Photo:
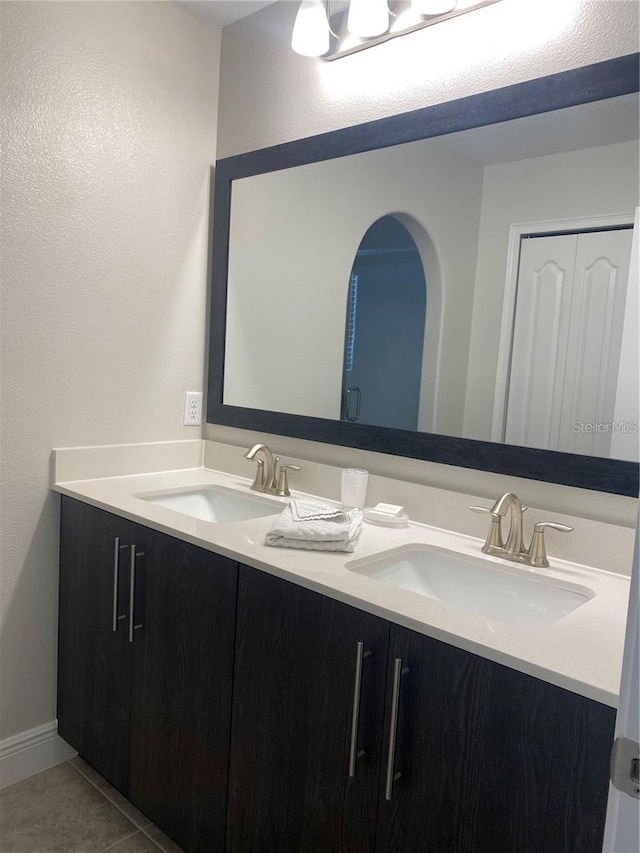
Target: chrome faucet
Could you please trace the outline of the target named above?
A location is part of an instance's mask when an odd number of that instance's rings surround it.
[[[262,443],[258,443],[245,452],[244,458],[251,460],[255,459],[257,463],[257,471],[253,482],[250,488],[255,491],[282,496],[289,496],[290,492],[288,484],[287,470],[301,470],[299,466],[291,464],[279,466],[280,457],[274,455],[268,446]],[[262,453],[265,459],[258,457],[257,453]]]
[[[539,522],[534,525],[534,531],[529,547],[525,549],[523,531],[523,514],[528,507],[523,507],[518,497],[513,493],[506,493],[490,507],[470,506],[471,511],[491,514],[491,525],[482,549],[485,553],[534,567],[548,567],[549,563],[546,553],[544,534],[545,529],[550,528],[560,532],[570,532],[574,529],[566,525],[549,522]],[[502,536],[502,519],[510,510],[510,529],[505,546]]]

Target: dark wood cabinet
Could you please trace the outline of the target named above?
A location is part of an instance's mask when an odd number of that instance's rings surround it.
[[[613,736],[615,710],[462,650],[389,623],[253,569],[240,567],[227,853],[336,853],[340,851],[391,853],[601,853],[608,785],[608,758]],[[354,649],[359,640],[374,653],[363,661],[358,746],[366,754],[358,760],[355,780],[347,776],[350,724],[356,666]]]
[[[407,669],[400,681],[393,774],[402,774],[394,781],[391,800],[385,798],[386,773],[381,781],[377,842],[377,853],[445,853],[492,853],[499,851],[514,853],[601,853],[608,787],[608,759],[613,737],[615,710],[464,651],[396,626],[391,627],[388,681],[391,685],[396,659]],[[392,736],[390,707],[385,721],[385,756]]]
[[[607,798],[609,757],[615,721],[615,710],[301,587],[63,496],[61,538],[58,714],[60,735],[188,853],[578,853],[601,853]]]
[[[58,690],[58,732],[70,744],[116,788],[125,794],[128,790],[131,648],[127,638],[126,622],[129,575],[128,547],[134,539],[135,525],[88,505],[63,497],[61,507],[59,607]],[[115,602],[115,632],[114,627],[114,598]]]
[[[134,642],[130,742],[129,798],[186,851],[223,851],[225,833],[237,575],[236,563],[165,535],[154,533],[145,549],[145,557],[140,566],[140,601],[136,603],[136,629]]]
[[[60,734],[95,768],[188,852],[224,849],[237,581],[237,563],[63,496],[61,538],[58,718]],[[114,597],[117,611],[114,632],[113,613]]]
[[[236,667],[234,690],[227,853],[366,853],[374,848],[389,623],[381,619],[256,570],[240,566]],[[356,761],[355,777],[348,776],[356,682],[357,643],[363,643],[362,664],[356,752],[365,752]]]

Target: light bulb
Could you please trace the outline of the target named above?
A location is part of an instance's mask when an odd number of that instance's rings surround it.
[[[327,15],[323,0],[302,0],[294,24],[291,46],[294,51],[301,55],[311,57],[319,57],[326,53],[330,46],[330,35]]]
[[[350,33],[361,38],[368,38],[377,36],[387,32],[389,24],[389,13],[387,0],[351,0],[348,14],[347,27]]]
[[[432,16],[445,14],[453,10],[457,4],[457,0],[412,0],[411,9],[419,14],[423,16]]]
[[[409,7],[407,10],[397,15],[393,21],[390,30],[391,33],[401,33],[407,30],[423,23],[422,16],[413,9],[413,7]]]

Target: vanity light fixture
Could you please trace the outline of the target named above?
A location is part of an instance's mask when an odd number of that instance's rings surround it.
[[[359,38],[372,38],[386,33],[389,27],[389,10],[387,0],[350,0],[347,22],[347,27],[350,34]]]
[[[292,38],[292,49],[298,54],[309,57],[319,57],[328,52],[330,45],[330,36],[328,16],[323,0],[302,0],[295,20]]]
[[[303,56],[318,57],[331,61],[376,45],[397,37],[501,1],[497,0],[350,0],[349,8],[331,14],[331,0],[302,0],[295,21],[292,39],[292,49]]]

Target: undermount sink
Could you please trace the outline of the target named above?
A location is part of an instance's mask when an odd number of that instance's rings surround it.
[[[135,497],[165,507],[198,519],[218,523],[241,521],[278,514],[284,509],[284,504],[252,494],[245,494],[219,486],[203,486],[193,489],[186,489],[160,493],[139,494]]]
[[[508,566],[503,567],[479,558],[463,556],[450,551],[443,551],[426,546],[416,545],[347,563],[348,569],[398,588],[405,589],[442,602],[456,609],[477,614],[492,620],[531,627],[553,624],[594,597],[594,592],[587,587],[541,575],[535,571]]]

